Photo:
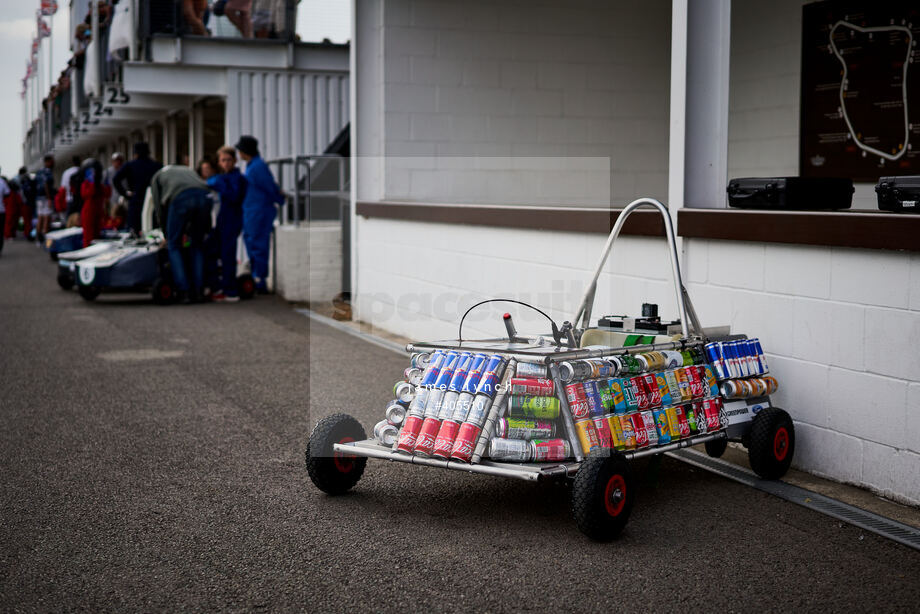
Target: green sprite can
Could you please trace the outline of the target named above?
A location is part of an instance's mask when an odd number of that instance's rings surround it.
[[[555,397],[537,396],[529,396],[511,395],[509,404],[511,416],[523,416],[531,418],[554,419],[558,417],[560,413],[560,404],[559,399]]]

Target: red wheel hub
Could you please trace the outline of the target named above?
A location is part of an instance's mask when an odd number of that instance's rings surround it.
[[[169,299],[172,294],[172,288],[167,285],[162,285],[160,288],[160,295],[162,299]]]
[[[609,479],[605,489],[604,498],[605,507],[609,515],[615,517],[621,513],[625,505],[626,499],[626,488],[625,481],[621,474],[615,474]]]
[[[785,427],[780,427],[776,432],[774,438],[774,455],[777,461],[783,461],[788,454],[789,446],[789,433]]]
[[[340,452],[336,451],[333,454],[333,461],[336,468],[340,473],[348,473],[353,470],[354,466],[355,455],[344,454]],[[349,437],[344,437],[336,443],[342,444],[354,442],[356,439]]]
[[[254,289],[254,282],[248,279],[243,282],[243,287],[242,289],[243,293],[248,294],[252,293]]]

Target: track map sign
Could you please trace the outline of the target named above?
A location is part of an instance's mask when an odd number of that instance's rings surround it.
[[[920,6],[920,2],[892,0],[867,2],[818,2],[803,6],[802,93],[801,106],[800,175],[813,177],[849,177],[855,180],[875,182],[880,176],[920,174]]]

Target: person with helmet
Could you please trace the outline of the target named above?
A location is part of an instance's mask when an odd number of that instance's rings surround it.
[[[101,163],[93,158],[86,158],[79,169],[82,180],[80,194],[82,202],[81,217],[81,222],[83,234],[83,247],[87,247],[99,236],[106,213],[106,205],[111,193],[111,188],[104,183],[104,170]]]
[[[252,267],[252,272],[257,291],[262,294],[267,292],[266,280],[268,273],[269,251],[271,235],[276,214],[276,205],[284,202],[283,196],[268,167],[259,154],[258,141],[253,136],[243,135],[235,146],[246,163],[245,176],[249,185],[242,206],[243,220],[243,237]]]

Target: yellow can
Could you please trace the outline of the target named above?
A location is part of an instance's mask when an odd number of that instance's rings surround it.
[[[600,447],[597,431],[594,422],[590,419],[585,419],[575,422],[575,429],[584,455],[588,455],[592,451]]]

